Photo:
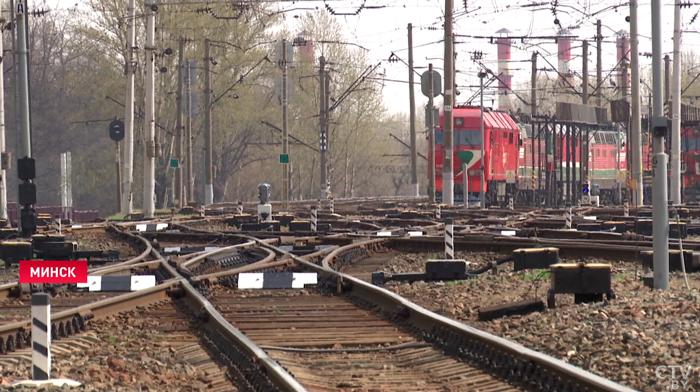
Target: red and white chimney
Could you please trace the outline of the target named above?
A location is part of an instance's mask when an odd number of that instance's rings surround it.
[[[512,32],[504,28],[496,32],[500,36],[497,38],[498,54],[498,74],[500,80],[498,86],[498,106],[499,110],[511,110],[512,108],[510,97],[512,85],[512,74],[510,69],[511,51],[512,42],[510,38],[508,38]]]
[[[562,29],[558,34],[558,68],[560,83],[566,84],[563,78],[570,79],[572,76],[570,71],[571,51],[571,33],[566,29]]]

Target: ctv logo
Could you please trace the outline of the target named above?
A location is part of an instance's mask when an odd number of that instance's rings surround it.
[[[693,371],[692,366],[689,365],[685,367],[678,365],[667,366],[663,365],[656,367],[655,376],[664,383],[666,383],[665,389],[679,391],[689,390],[690,384],[690,377]]]
[[[42,284],[53,283],[63,284],[72,283],[87,283],[87,276],[88,268],[86,260],[78,261],[60,261],[24,260],[20,262],[20,283],[44,283]]]

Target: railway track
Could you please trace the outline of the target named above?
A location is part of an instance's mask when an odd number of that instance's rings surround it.
[[[163,328],[181,332],[195,331],[197,344],[189,336],[190,350],[197,351],[197,345],[209,354],[209,360],[226,369],[231,385],[217,384],[234,390],[327,391],[368,389],[429,391],[462,390],[628,391],[624,387],[547,356],[430,312],[388,291],[332,269],[337,264],[354,260],[366,243],[329,235],[327,239],[333,245],[303,256],[296,256],[278,239],[264,240],[240,234],[205,233],[200,229],[193,228],[173,242],[186,244],[207,239],[220,241],[220,249],[202,252],[180,259],[172,256],[168,263],[159,252],[160,246],[146,246],[147,256],[103,269],[103,273],[116,273],[142,268],[161,271],[166,277],[154,288],[116,296],[58,312],[53,327],[60,331],[60,323],[71,325],[73,334],[106,318],[138,314],[135,306],[170,306],[177,311],[163,310]],[[244,271],[308,271],[318,273],[318,286],[301,290],[247,291],[236,289],[238,274]],[[239,255],[246,245],[256,257],[226,265],[211,265],[212,255],[226,256],[229,246]],[[0,336],[26,341],[26,321],[0,326]],[[162,235],[145,233],[130,239],[168,243]],[[372,242],[378,244],[394,243],[387,239]],[[183,318],[189,320],[187,327],[178,320]],[[121,382],[133,382],[126,374]],[[65,338],[72,338],[67,330]]]
[[[313,289],[305,290],[265,290],[247,291],[218,288],[211,292],[209,299],[224,317],[283,366],[309,391],[322,392],[361,388],[365,390],[402,391],[486,390],[493,391],[517,391],[521,390],[479,369],[449,356],[406,331],[402,331],[390,322],[373,313],[372,307],[363,306],[360,298]]]

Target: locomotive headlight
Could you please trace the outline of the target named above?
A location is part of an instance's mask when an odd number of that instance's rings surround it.
[[[458,127],[462,127],[464,124],[464,119],[460,117],[456,118],[455,119],[455,126]]]

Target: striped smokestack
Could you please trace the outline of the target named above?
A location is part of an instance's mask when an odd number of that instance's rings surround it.
[[[561,29],[558,35],[558,62],[559,82],[563,85],[569,85],[562,79],[565,78],[570,79],[571,75],[569,65],[571,58],[571,33],[566,29]]]
[[[497,31],[499,38],[497,38],[498,54],[498,72],[500,80],[498,86],[498,106],[499,110],[511,110],[512,106],[510,98],[512,83],[511,85],[512,76],[510,68],[511,52],[512,43],[510,37],[511,32],[505,28]]]

